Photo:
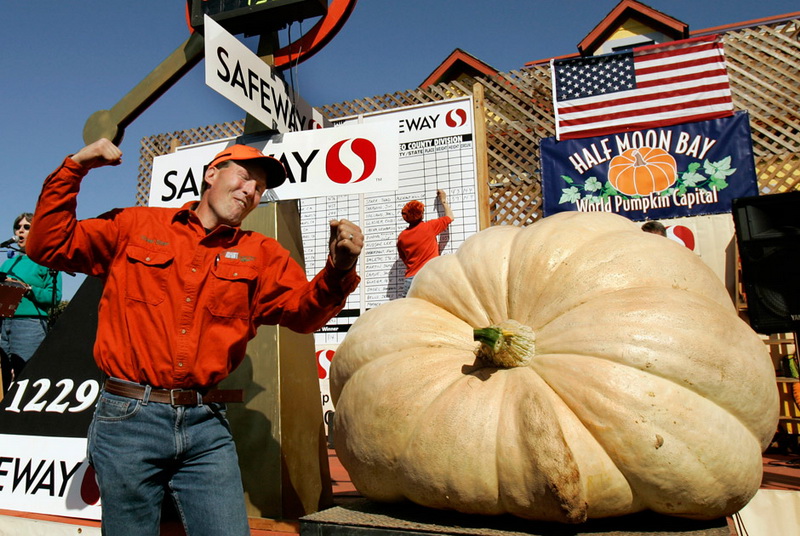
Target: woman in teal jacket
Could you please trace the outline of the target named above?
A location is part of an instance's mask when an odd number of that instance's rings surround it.
[[[22,282],[28,289],[14,313],[13,317],[3,318],[0,333],[0,348],[8,360],[3,367],[6,381],[13,381],[34,353],[46,335],[48,324],[48,317],[54,304],[58,304],[61,299],[61,276],[59,272],[52,272],[47,268],[32,261],[25,253],[26,240],[34,217],[32,213],[22,213],[15,219],[13,231],[19,253],[3,263],[0,272],[5,274],[6,280]]]

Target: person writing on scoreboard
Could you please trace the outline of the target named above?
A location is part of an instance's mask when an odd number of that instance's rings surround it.
[[[303,270],[276,240],[239,227],[244,219],[258,204],[265,189],[278,187],[287,175],[280,162],[249,146],[235,145],[220,152],[208,165],[201,190],[201,199],[178,208],[138,207],[115,209],[94,219],[76,220],[76,199],[82,179],[93,168],[121,164],[122,151],[108,140],[100,139],[68,157],[45,181],[36,209],[37,223],[29,237],[28,254],[40,264],[61,270],[87,273],[105,281],[99,305],[94,359],[107,377],[87,437],[89,460],[96,472],[101,496],[103,534],[158,535],[163,494],[169,490],[188,535],[250,535],[235,447],[225,417],[225,402],[242,401],[242,392],[214,388],[243,360],[247,344],[261,324],[278,324],[306,334],[317,330],[342,309],[346,298],[361,281],[354,269],[364,243],[361,228],[346,219],[330,221],[330,252],[325,267],[309,282]]]
[[[417,200],[413,200],[406,203],[401,211],[401,216],[409,226],[398,235],[397,248],[399,256],[406,268],[402,297],[406,296],[416,273],[431,259],[439,256],[439,244],[436,237],[446,230],[454,220],[454,214],[448,202],[445,191],[440,189],[437,192],[437,197],[444,210],[444,216],[423,222],[424,204]]]

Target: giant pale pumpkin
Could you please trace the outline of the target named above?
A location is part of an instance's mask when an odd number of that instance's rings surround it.
[[[425,506],[482,514],[510,513],[525,518],[574,522],[650,509],[665,514],[709,519],[737,512],[755,494],[762,477],[762,453],[777,427],[778,403],[774,372],[763,341],[737,315],[722,282],[693,252],[668,239],[640,231],[639,225],[614,214],[560,213],[528,227],[496,226],[472,236],[453,254],[434,259],[417,275],[408,298],[393,301],[366,312],[352,327],[331,362],[331,388],[335,405],[335,450],[360,493],[376,501],[410,500]]]

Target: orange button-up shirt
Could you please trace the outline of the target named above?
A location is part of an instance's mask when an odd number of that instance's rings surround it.
[[[93,355],[100,369],[110,376],[162,388],[196,388],[216,385],[240,364],[245,355],[247,341],[255,335],[258,324],[279,324],[304,334],[317,330],[342,309],[346,298],[361,281],[353,269],[345,273],[336,270],[329,259],[324,269],[309,283],[303,270],[276,240],[237,227],[221,226],[207,234],[190,203],[179,209],[140,207],[113,210],[97,218],[77,221],[75,210],[80,181],[87,171],[69,158],[45,182],[36,209],[36,218],[28,239],[27,254],[42,265],[64,271],[80,272],[103,279],[104,288],[98,309],[98,326]]]

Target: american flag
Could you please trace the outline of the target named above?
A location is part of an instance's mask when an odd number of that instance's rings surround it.
[[[599,136],[617,132],[667,126],[728,116],[734,113],[722,42],[718,34],[661,44],[639,47],[629,51],[585,58],[558,60],[551,60],[557,139],[568,139]]]

